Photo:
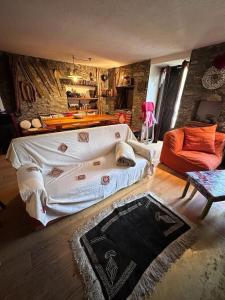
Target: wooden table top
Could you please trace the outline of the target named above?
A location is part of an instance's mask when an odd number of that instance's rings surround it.
[[[81,123],[95,122],[114,121],[118,119],[118,117],[117,116],[102,114],[103,115],[98,115],[86,116],[81,119],[75,118],[73,116],[57,118],[51,118],[42,120],[43,123],[47,126],[56,126],[72,124]]]

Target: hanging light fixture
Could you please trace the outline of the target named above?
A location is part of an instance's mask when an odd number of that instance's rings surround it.
[[[82,77],[78,75],[76,75],[76,73],[77,69],[75,64],[75,60],[86,61],[91,61],[92,58],[90,57],[86,59],[78,58],[73,55],[72,54],[73,64],[73,68],[72,72],[70,69],[68,77],[74,81],[76,82],[77,81],[80,79],[82,79]]]
[[[77,75],[76,74],[76,69],[77,71],[75,64],[75,59],[74,55],[72,56],[73,62],[73,70],[71,71],[70,69],[68,77],[74,81],[75,82],[81,77]]]

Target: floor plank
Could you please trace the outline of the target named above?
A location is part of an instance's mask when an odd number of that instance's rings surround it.
[[[157,284],[154,294],[149,299],[154,300],[175,299],[184,300],[188,299],[199,300],[224,299],[225,283],[225,262],[224,258],[225,238],[225,202],[214,204],[207,217],[202,223],[198,220],[206,200],[198,193],[190,203],[180,199],[185,183],[185,179],[177,176],[164,167],[160,166],[156,169],[155,174],[119,192],[105,200],[79,213],[62,219],[39,231],[35,231],[32,225],[31,219],[27,214],[18,193],[15,170],[10,167],[9,163],[0,156],[0,199],[8,206],[0,212],[0,221],[2,225],[0,231],[0,298],[5,300],[24,299],[40,300],[45,299],[84,299],[83,286],[79,271],[73,259],[69,241],[74,231],[84,224],[100,211],[119,199],[146,191],[150,191],[162,198],[172,207],[199,225],[200,235],[199,241],[183,255],[181,259],[171,266],[170,270],[166,273],[161,282]],[[191,193],[191,188],[187,196]],[[215,294],[216,298],[212,298]]]

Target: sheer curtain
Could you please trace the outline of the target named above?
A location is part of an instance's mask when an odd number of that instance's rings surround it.
[[[174,128],[175,126],[178,114],[180,105],[183,92],[185,84],[188,71],[189,63],[190,62],[184,61],[182,65],[183,69],[183,70],[181,78],[180,86],[179,87],[177,96],[174,109],[174,113],[172,118],[170,128]]]

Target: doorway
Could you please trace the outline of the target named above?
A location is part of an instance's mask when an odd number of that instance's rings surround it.
[[[161,73],[158,92],[156,106],[156,115],[157,123],[155,137],[155,142],[158,140],[162,140],[165,133],[169,130],[175,126],[176,119],[180,104],[180,101],[182,94],[187,73],[188,62],[184,61],[182,65],[162,67]]]

